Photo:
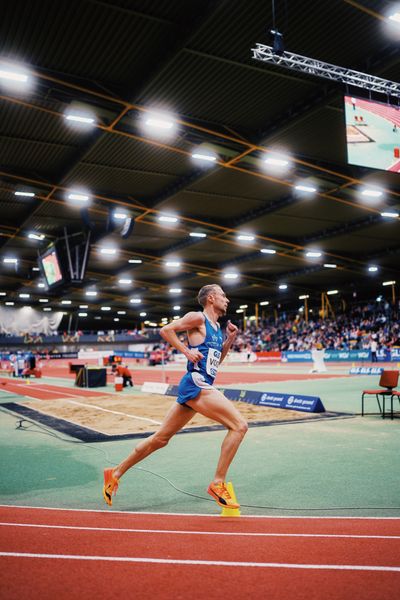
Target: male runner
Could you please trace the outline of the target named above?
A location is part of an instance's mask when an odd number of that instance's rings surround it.
[[[180,319],[171,322],[160,330],[161,336],[170,344],[185,355],[188,360],[186,373],[180,383],[177,401],[171,408],[157,432],[140,442],[129,456],[116,467],[104,470],[104,479],[103,496],[108,505],[112,506],[112,494],[117,492],[120,477],[130,468],[156,450],[166,446],[173,435],[183,428],[197,412],[224,425],[228,430],[222,444],[220,455],[214,477],[207,490],[221,507],[239,508],[230,495],[225,484],[228,469],[247,430],[247,424],[231,401],[213,386],[219,365],[225,358],[238,332],[238,328],[228,320],[225,341],[217,320],[226,314],[229,301],[221,287],[215,284],[203,286],[198,293],[198,301],[203,308],[203,312],[190,312]],[[189,347],[179,340],[177,332],[187,331]]]

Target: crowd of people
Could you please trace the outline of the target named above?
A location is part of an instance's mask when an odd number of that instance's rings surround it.
[[[318,345],[331,350],[369,350],[376,353],[379,349],[400,346],[400,326],[398,310],[388,303],[371,302],[361,306],[355,306],[344,312],[329,318],[314,317],[310,314],[307,321],[301,314],[292,315],[284,313],[269,318],[259,319],[257,323],[253,320],[247,320],[245,328],[242,325],[233,350],[238,351],[302,351],[309,350]]]

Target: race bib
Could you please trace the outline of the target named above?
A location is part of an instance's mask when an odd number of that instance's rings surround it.
[[[209,348],[206,365],[206,370],[207,374],[214,378],[215,378],[217,374],[221,356],[221,352],[218,350]]]

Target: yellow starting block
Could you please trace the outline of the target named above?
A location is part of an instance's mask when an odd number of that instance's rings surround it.
[[[222,511],[220,516],[229,517],[238,517],[242,514],[241,513],[239,508],[235,508],[223,507]],[[232,482],[227,482],[226,486],[231,497],[234,502],[238,502],[237,501],[235,493]]]

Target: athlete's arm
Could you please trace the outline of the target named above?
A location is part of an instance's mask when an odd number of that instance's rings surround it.
[[[237,335],[238,331],[238,327],[234,325],[231,321],[228,321],[226,329],[227,336],[223,344],[221,356],[220,361],[221,364],[222,362],[228,353]]]
[[[177,335],[177,332],[187,331],[199,328],[204,322],[204,318],[201,312],[189,312],[181,318],[173,321],[161,328],[160,333],[161,337],[165,340],[172,346],[185,355],[190,362],[196,363],[202,359],[203,355],[196,349],[189,349],[184,343],[180,341]]]

